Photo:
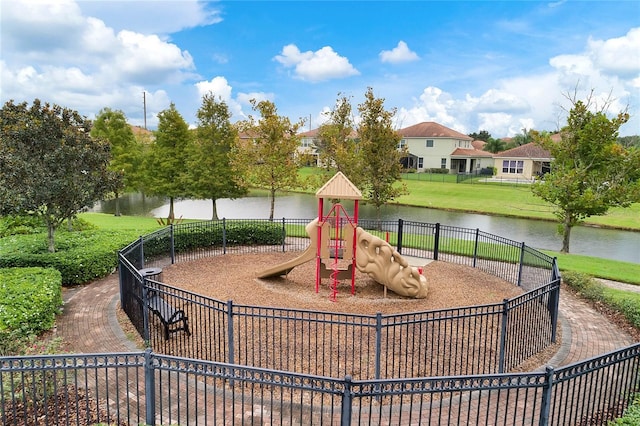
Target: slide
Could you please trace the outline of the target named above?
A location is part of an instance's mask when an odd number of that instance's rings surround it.
[[[356,227],[356,266],[359,271],[366,274],[374,280],[400,295],[415,298],[427,298],[428,290],[426,278],[420,274],[417,268],[410,266],[406,260],[387,242],[367,232],[362,228]],[[268,278],[287,274],[295,267],[315,259],[317,254],[317,228],[318,220],[317,218],[304,227],[311,241],[309,246],[300,256],[261,272],[257,278]],[[323,234],[323,239],[329,235]]]
[[[317,248],[317,228],[318,218],[308,224],[305,228],[306,231],[309,236],[311,243],[300,256],[283,263],[262,271],[258,276],[258,278],[268,278],[288,274],[293,268],[316,258]]]

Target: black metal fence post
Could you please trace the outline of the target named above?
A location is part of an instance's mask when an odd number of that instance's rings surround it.
[[[146,349],[144,356],[145,361],[144,366],[145,396],[145,422],[149,425],[153,425],[156,423],[155,414],[155,385],[154,358],[151,349]]]
[[[498,373],[503,373],[504,369],[506,354],[507,325],[508,321],[508,313],[509,309],[508,305],[509,301],[508,299],[503,299],[502,318],[500,337],[499,360]]]
[[[282,221],[282,251],[284,254],[285,250],[285,246],[286,232],[286,220],[283,216]]]
[[[440,234],[440,223],[436,223],[435,226],[435,230],[433,254],[433,260],[437,261],[438,259],[439,246]]]
[[[171,264],[175,264],[175,244],[174,225],[170,223],[170,248]]]
[[[381,345],[382,335],[381,337],[382,331],[382,314],[377,312],[376,317],[376,326],[375,361],[375,379],[381,379]]]
[[[403,219],[399,218],[398,221],[397,243],[397,247],[396,249],[399,254],[402,254],[402,250],[403,230]]]
[[[141,235],[139,239],[140,241],[140,269],[144,269],[145,268],[144,249],[144,240],[142,236]]]
[[[524,264],[524,258],[526,246],[524,242],[521,243],[521,248],[519,264],[518,277],[517,282],[517,286],[521,286],[522,284],[522,275]]]
[[[346,375],[344,381],[344,389],[342,401],[341,418],[341,426],[348,426],[351,424],[352,404],[352,391],[351,387],[352,379],[350,375]]]
[[[556,342],[557,332],[556,332],[558,320],[559,300],[560,293],[561,277],[558,269],[557,262],[557,257],[554,257],[552,263],[552,279],[555,283],[555,287],[551,294],[550,293],[548,310],[549,310],[551,315],[551,319],[552,333],[551,340],[554,344]]]
[[[223,229],[222,238],[223,254],[226,254],[226,218],[224,218],[222,219]]]
[[[479,239],[479,228],[476,228],[475,237],[474,251],[473,258],[473,266],[475,269],[477,262],[478,245]]]
[[[552,396],[554,368],[549,366],[547,366],[545,370],[545,380],[543,385],[542,398],[540,412],[539,426],[546,426],[549,424],[550,408]]]
[[[234,337],[233,314],[233,304],[232,300],[227,300],[227,323],[228,321],[227,329],[228,333],[227,337],[228,341],[228,363],[233,364],[235,359],[234,354]]]
[[[148,290],[147,279],[144,275],[142,278],[142,304],[143,334],[143,338],[147,347],[150,347],[150,335],[149,312],[149,306],[148,299],[149,301]]]

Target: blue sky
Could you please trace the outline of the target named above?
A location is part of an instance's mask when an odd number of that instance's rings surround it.
[[[384,100],[386,109],[396,109],[395,124],[398,129],[424,121],[434,121],[464,133],[487,130],[495,137],[512,136],[526,129],[553,130],[564,124],[569,103],[564,95],[575,92],[583,100],[592,90],[594,104],[615,113],[628,107],[633,119],[621,128],[621,135],[640,134],[640,1],[507,1],[429,1],[233,1],[229,2],[163,1],[39,1],[1,0],[0,100],[31,101],[36,98],[73,108],[92,119],[103,106],[123,110],[132,124],[143,125],[143,91],[146,97],[148,128],[157,125],[157,113],[174,102],[186,121],[193,125],[202,94],[213,91],[230,105],[234,122],[253,114],[249,99],[274,101],[279,113],[295,121],[306,119],[305,130],[320,125],[340,94],[350,97],[355,108],[369,87]]]

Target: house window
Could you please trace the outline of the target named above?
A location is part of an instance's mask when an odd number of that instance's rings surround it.
[[[441,169],[446,169],[447,167],[447,159],[445,158],[441,158]]]
[[[423,157],[419,157],[418,160],[418,167],[416,168],[421,169],[423,168],[423,159],[424,161]]]
[[[502,173],[515,174],[522,174],[523,172],[523,168],[524,162],[521,160],[503,160],[502,171]]]
[[[427,148],[435,146],[434,145],[434,140],[426,140],[426,146]]]
[[[406,141],[405,139],[401,139],[398,145],[398,149],[403,149],[406,145]]]

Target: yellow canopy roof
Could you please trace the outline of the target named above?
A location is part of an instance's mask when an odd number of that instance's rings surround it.
[[[358,188],[341,172],[337,172],[334,176],[325,183],[316,193],[317,198],[337,199],[346,200],[359,200],[363,198],[362,194]]]

